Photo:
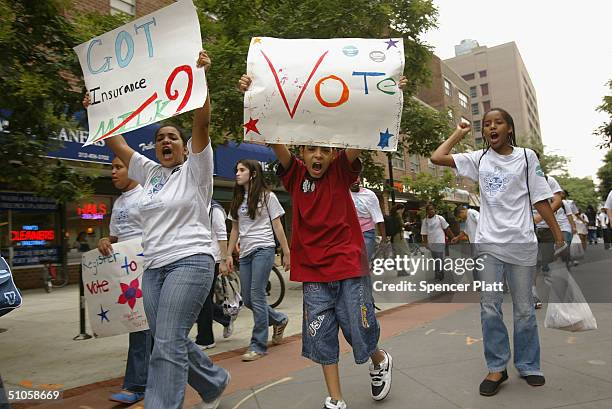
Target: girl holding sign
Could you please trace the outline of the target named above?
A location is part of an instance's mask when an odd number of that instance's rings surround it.
[[[114,203],[111,215],[110,228],[110,236],[99,239],[98,250],[105,256],[110,256],[113,252],[112,247],[113,243],[134,239],[142,237],[141,218],[138,209],[138,203],[143,189],[139,184],[128,177],[128,167],[116,156],[112,162],[112,184],[123,193]],[[152,340],[150,330],[130,332],[128,354],[122,391],[111,395],[110,400],[127,404],[133,404],[143,399],[147,381],[147,374],[152,345]]]
[[[268,189],[260,163],[254,160],[240,160],[236,165],[236,180],[229,218],[233,222],[228,248],[233,249],[240,237],[240,268],[242,296],[246,307],[253,311],[254,326],[249,349],[242,357],[242,361],[254,361],[264,356],[267,352],[268,332],[269,324],[273,326],[272,344],[280,344],[289,319],[286,315],[275,310],[268,305],[265,291],[270,272],[273,267],[276,247],[275,236],[280,243],[283,253],[283,264],[286,271],[290,269],[290,254],[288,244],[280,218],[285,213],[275,194]],[[227,257],[228,266],[232,269],[232,257]]]
[[[187,381],[203,398],[203,408],[217,408],[220,397],[231,379],[228,372],[212,363],[208,356],[187,336],[196,320],[212,284],[215,264],[212,254],[211,230],[208,212],[211,203],[213,184],[213,154],[209,136],[211,110],[209,97],[203,107],[194,111],[192,135],[190,142],[175,126],[162,126],[155,134],[155,150],[159,164],[134,151],[120,135],[107,139],[108,145],[123,162],[129,165],[129,177],[144,187],[138,206],[142,219],[144,259],[143,289],[145,312],[155,341],[150,360],[145,402],[146,409],[178,409],[182,407]],[[210,60],[206,52],[201,51],[196,66],[209,69]]]
[[[502,282],[505,276],[510,287],[513,303],[514,333],[514,364],[520,375],[531,386],[544,386],[545,380],[540,367],[540,346],[531,287],[536,268],[538,250],[531,209],[532,204],[552,230],[557,253],[567,247],[548,201],[552,194],[535,153],[531,150],[516,147],[515,129],[512,117],[504,109],[496,108],[484,114],[482,132],[487,144],[486,149],[467,153],[451,154],[451,150],[470,130],[469,124],[461,122],[450,137],[436,149],[431,158],[434,164],[455,167],[458,174],[479,182],[481,197],[481,212],[475,238],[478,255],[484,260],[484,268],[478,272],[479,279],[485,281],[488,288],[495,288],[489,284]],[[506,367],[510,358],[510,347],[507,329],[504,323],[502,313],[503,291],[481,291],[481,319],[485,358],[489,373],[479,386],[480,395],[491,396],[497,393],[501,384],[508,379]]]

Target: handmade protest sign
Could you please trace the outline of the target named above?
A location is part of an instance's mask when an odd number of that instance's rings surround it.
[[[82,254],[82,275],[86,302],[87,302],[89,320],[94,333],[98,337],[104,337],[149,329],[144,309],[142,289],[142,279],[144,258],[142,253],[141,238],[116,243],[112,245],[113,250],[111,256],[103,256],[97,249]]]
[[[245,93],[244,106],[244,136],[246,140],[275,143],[317,145],[391,151],[396,150],[399,132],[403,100],[403,95],[398,85],[404,66],[404,48],[402,39],[281,39],[266,37],[252,38],[247,61],[247,73],[252,79],[251,88]]]
[[[92,39],[74,48],[78,56],[91,102],[88,109],[89,137],[85,146],[117,134],[133,130],[178,114],[202,107],[206,99],[207,92],[204,68],[195,68],[198,54],[202,47],[200,28],[196,10],[191,0],[183,0]]]

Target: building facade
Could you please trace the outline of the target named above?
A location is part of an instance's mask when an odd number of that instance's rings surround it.
[[[482,117],[485,112],[494,107],[504,108],[513,116],[519,143],[530,140],[542,143],[536,92],[526,67],[516,44],[511,42],[492,47],[481,46],[473,40],[464,40],[456,49],[456,56],[443,62],[461,76],[469,84],[470,107],[473,119],[473,127],[477,137],[476,142],[477,148],[482,145],[481,129],[482,125]]]

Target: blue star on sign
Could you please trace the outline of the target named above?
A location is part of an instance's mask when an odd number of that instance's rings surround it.
[[[107,316],[107,312],[108,314],[109,310],[104,310],[102,306],[100,306],[100,310],[101,312],[97,314],[101,319],[101,323],[105,320],[108,322],[110,322]]]
[[[376,145],[382,148],[388,147],[389,145],[389,139],[395,135],[389,133],[389,129],[387,128],[385,132],[380,132],[380,139],[378,144]]]
[[[387,46],[387,50],[388,50],[392,47],[398,48],[396,44],[400,41],[396,40],[390,39],[387,41],[384,42],[389,46]]]

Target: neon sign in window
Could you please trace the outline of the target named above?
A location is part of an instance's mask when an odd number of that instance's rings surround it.
[[[107,213],[107,209],[106,204],[102,203],[97,204],[95,203],[85,203],[81,207],[77,207],[77,213],[82,219],[97,220],[102,220]]]
[[[46,245],[48,241],[54,240],[55,236],[55,230],[39,230],[39,225],[24,225],[21,230],[11,230],[11,241],[15,242],[22,246],[29,246]]]

